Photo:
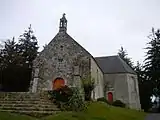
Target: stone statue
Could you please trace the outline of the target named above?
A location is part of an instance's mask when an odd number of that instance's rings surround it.
[[[65,15],[65,12],[60,20],[60,31],[66,31],[67,29],[67,19],[65,17],[66,13]]]

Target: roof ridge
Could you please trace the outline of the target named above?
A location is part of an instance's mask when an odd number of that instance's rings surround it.
[[[119,55],[118,58],[122,61],[121,64],[122,64],[125,71],[127,72],[126,66],[128,66],[134,73],[135,71],[122,59]],[[125,64],[127,65],[124,65]]]
[[[94,57],[95,58],[99,58],[112,57],[117,57],[119,55],[112,55],[108,56],[104,56]]]
[[[123,62],[125,61],[121,59],[119,55],[117,58],[121,61],[120,63],[125,71],[126,73],[127,71],[124,65],[124,64],[129,65],[125,63],[127,62]]]

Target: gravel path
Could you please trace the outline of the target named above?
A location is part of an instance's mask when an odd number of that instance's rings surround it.
[[[160,120],[160,114],[156,113],[151,113],[153,114],[148,114],[145,119],[146,120]]]

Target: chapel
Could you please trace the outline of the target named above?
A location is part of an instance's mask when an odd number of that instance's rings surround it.
[[[81,89],[83,94],[83,89],[81,85],[82,84],[81,80],[86,78],[89,76],[94,79],[95,83],[95,87],[92,93],[92,98],[96,100],[98,98],[105,97],[109,101],[121,100],[123,102],[130,108],[137,109],[141,109],[139,94],[138,82],[136,73],[117,55],[113,56],[98,57],[94,57],[70,36],[67,32],[67,20],[64,13],[60,20],[59,25],[59,31],[46,47],[41,51],[33,63],[33,74],[31,83],[30,92],[34,92],[34,93],[43,91],[52,90],[62,85],[72,86],[73,87],[75,86]]]

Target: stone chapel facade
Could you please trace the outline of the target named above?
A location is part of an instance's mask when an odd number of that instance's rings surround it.
[[[101,57],[95,58],[79,44],[70,36],[67,33],[67,20],[64,13],[63,16],[60,20],[59,31],[55,37],[51,41],[37,57],[33,63],[33,76],[30,91],[33,92],[40,92],[46,90],[50,90],[54,89],[54,85],[56,81],[62,81],[62,83],[68,86],[74,86],[82,88],[81,84],[81,80],[89,76],[95,80],[95,87],[92,93],[92,98],[95,99],[102,97],[107,97],[111,96],[113,100],[120,100],[127,104],[128,107],[136,109],[140,109],[139,94],[138,84],[137,81],[137,77],[133,70],[121,59],[117,56],[112,56],[108,58],[114,57],[112,58],[117,60],[117,61],[110,59],[109,61],[107,57]],[[114,64],[115,61],[118,65]],[[119,71],[117,68],[115,67],[119,67]]]

